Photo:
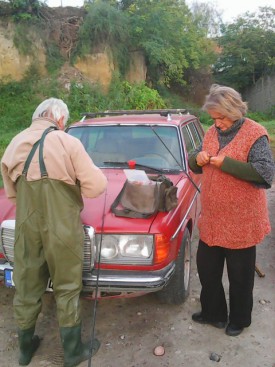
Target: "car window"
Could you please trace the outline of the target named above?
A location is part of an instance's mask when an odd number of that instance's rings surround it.
[[[173,126],[161,126],[135,125],[123,125],[100,125],[73,127],[68,129],[68,133],[78,138],[83,144],[85,148],[97,166],[103,167],[106,166],[106,162],[126,162],[130,160],[134,160],[138,163],[162,169],[181,169],[182,165],[181,151],[180,149],[178,129]]]
[[[197,131],[199,135],[201,142],[202,142],[204,135],[204,130],[202,126],[197,119],[194,123]]]
[[[195,126],[194,122],[192,122],[187,125],[187,126],[190,132],[194,142],[194,147],[196,148],[200,145],[202,140],[201,141],[201,137],[198,132]]]
[[[182,129],[182,133],[184,138],[185,144],[186,149],[188,153],[192,151],[193,149],[194,151],[194,143],[191,137],[191,133],[190,132],[187,128],[187,126],[183,126]]]

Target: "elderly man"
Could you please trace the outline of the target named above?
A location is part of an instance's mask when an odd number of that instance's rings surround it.
[[[84,235],[80,215],[83,206],[82,195],[93,199],[105,191],[107,183],[106,178],[100,169],[95,166],[79,140],[63,131],[69,116],[67,105],[61,99],[51,98],[41,103],[34,112],[30,127],[15,136],[7,148],[1,162],[1,167],[5,190],[8,198],[16,203],[16,213],[14,275],[15,288],[14,305],[15,318],[19,327],[18,333],[20,353],[19,364],[24,366],[29,364],[40,342],[39,336],[34,335],[36,322],[42,306],[41,298],[47,286],[48,277],[52,280],[62,343],[64,350],[64,367],[72,367],[87,359],[99,349],[99,343],[95,338],[92,352],[89,344],[83,344],[81,340],[81,326],[79,298],[82,287],[82,264]]]

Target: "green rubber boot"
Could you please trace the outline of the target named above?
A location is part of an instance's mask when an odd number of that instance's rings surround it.
[[[39,346],[40,344],[40,338],[36,335],[34,335],[35,327],[32,327],[32,328],[24,330],[19,329],[18,331],[19,345],[20,352],[19,361],[19,365],[23,366],[27,366],[30,362],[35,352]]]
[[[92,350],[91,348],[91,344],[87,343],[83,344],[81,340],[81,324],[73,327],[61,327],[60,332],[62,344],[64,351],[64,367],[75,367],[83,361],[88,359],[92,356],[96,354],[100,346],[100,342],[96,339],[93,339]]]

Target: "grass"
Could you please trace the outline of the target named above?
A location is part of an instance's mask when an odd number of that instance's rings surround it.
[[[260,123],[267,129],[267,130],[269,134],[271,147],[273,151],[274,156],[275,158],[275,120],[271,120],[269,121],[264,121]]]

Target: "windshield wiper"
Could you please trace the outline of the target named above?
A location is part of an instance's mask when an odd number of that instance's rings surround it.
[[[155,167],[149,166],[143,164],[135,163],[135,168],[146,169],[151,170],[155,172],[162,173],[166,170],[163,169],[159,169]],[[103,163],[107,165],[108,164],[116,166],[124,166],[129,168],[129,166],[128,162],[124,162],[110,161],[104,161]]]

